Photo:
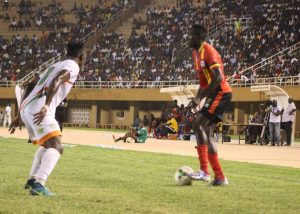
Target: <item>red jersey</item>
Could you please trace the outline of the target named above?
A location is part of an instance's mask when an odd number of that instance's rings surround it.
[[[193,51],[192,55],[194,63],[194,67],[198,74],[201,89],[202,88],[207,88],[208,86],[211,82],[214,77],[212,70],[214,68],[220,68],[222,77],[223,79],[220,84],[220,85],[217,90],[226,93],[232,92],[232,90],[228,83],[224,74],[224,69],[222,61],[220,56],[213,46],[205,42],[204,42],[202,46],[200,47],[198,51],[194,50]]]

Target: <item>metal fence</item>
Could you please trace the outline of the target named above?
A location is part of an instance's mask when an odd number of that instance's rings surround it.
[[[74,88],[80,88],[103,89],[138,89],[142,88],[147,89],[163,88],[181,86],[195,85],[199,84],[198,80],[187,80],[183,81],[78,81],[74,84]],[[290,86],[295,86],[300,85],[300,76],[289,76],[287,77],[283,77],[261,78],[257,78],[253,81],[245,81],[242,79],[236,79],[229,84],[233,87],[248,87],[262,85]],[[6,87],[8,88],[16,86],[17,82],[13,81],[0,81],[0,87]]]
[[[245,74],[252,73],[261,69],[262,69],[267,66],[272,64],[281,57],[286,55],[291,56],[293,56],[299,54],[300,46],[300,42],[297,43],[271,56],[264,60],[260,61],[260,62],[249,67],[239,72],[239,74]],[[229,78],[229,82],[233,82],[236,75],[235,73],[234,75]]]

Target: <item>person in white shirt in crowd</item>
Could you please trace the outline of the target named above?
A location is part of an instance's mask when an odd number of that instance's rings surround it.
[[[280,116],[282,113],[281,107],[277,104],[277,100],[273,100],[270,109],[269,129],[270,133],[271,141],[271,145],[273,146],[278,145],[279,147],[280,143],[280,128],[281,116]]]
[[[4,115],[3,111],[0,111],[0,124],[2,124],[3,123]]]
[[[7,105],[5,109],[3,124],[4,129],[8,123],[8,126],[10,126],[11,122],[11,109],[10,104],[7,104]]]
[[[288,101],[288,105],[284,110],[282,116],[282,127],[286,133],[286,144],[283,144],[286,146],[290,146],[291,144],[291,139],[293,123],[294,123],[296,114],[296,107],[293,101],[293,98],[289,98]]]

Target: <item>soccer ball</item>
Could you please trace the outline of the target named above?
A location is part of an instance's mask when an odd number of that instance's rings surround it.
[[[191,185],[192,183],[192,178],[188,175],[194,172],[194,171],[191,167],[185,166],[183,166],[179,168],[175,173],[175,180],[177,184],[182,186],[187,185]]]

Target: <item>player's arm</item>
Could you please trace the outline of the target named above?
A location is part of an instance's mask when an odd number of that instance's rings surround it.
[[[31,92],[36,85],[39,80],[39,78],[38,76],[34,76],[34,78],[30,79],[29,80],[24,82],[20,87],[24,89],[24,91],[22,95],[21,94],[21,99],[20,103],[22,103],[27,97]],[[10,134],[13,134],[18,126],[21,131],[22,121],[20,113],[20,107],[16,116],[12,122],[9,127],[9,130]]]
[[[168,121],[165,123],[160,124],[160,126],[168,126],[172,124],[170,121]]]
[[[206,97],[211,94],[211,93],[215,91],[215,90],[220,84],[223,79],[223,77],[222,77],[220,68],[217,67],[217,68],[212,69],[211,71],[214,77],[212,80],[212,81],[208,86],[208,87],[201,91],[201,92],[197,97],[199,96],[200,99],[202,99]]]
[[[29,81],[24,82],[21,86],[24,90],[24,93],[22,95],[21,100],[20,104],[21,103],[24,101],[34,88],[38,82],[39,80],[39,76],[35,76],[34,78],[29,80]]]
[[[41,108],[40,112],[36,113],[34,116],[34,123],[39,125],[45,116],[48,110],[52,100],[54,96],[57,92],[60,86],[70,79],[70,72],[67,70],[62,70],[53,80],[50,85],[49,88],[48,92],[47,92],[45,105]]]

